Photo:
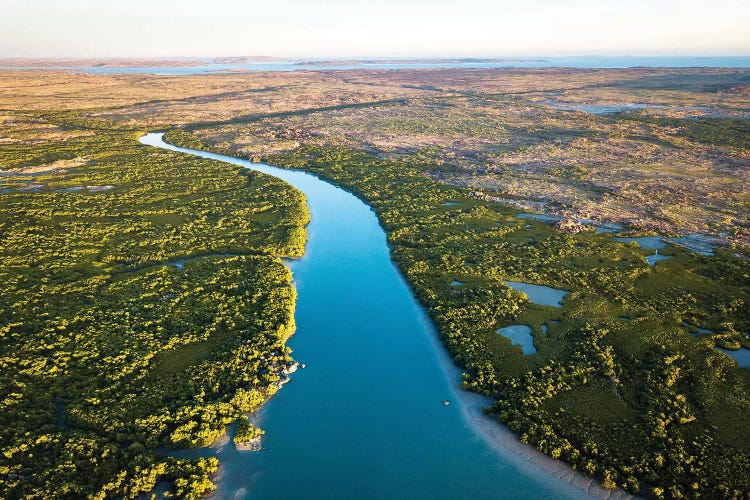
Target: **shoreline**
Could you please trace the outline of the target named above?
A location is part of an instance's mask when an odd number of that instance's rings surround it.
[[[572,469],[569,465],[560,460],[552,458],[530,445],[521,443],[520,438],[501,423],[482,412],[485,406],[492,404],[491,400],[479,394],[462,389],[460,384],[463,370],[457,366],[440,339],[436,328],[423,305],[416,296],[412,287],[401,271],[397,262],[393,260],[390,246],[387,242],[387,233],[378,214],[362,196],[314,173],[301,169],[289,169],[308,173],[329,184],[350,193],[364,203],[376,216],[380,230],[385,234],[391,264],[410,295],[415,309],[439,364],[447,377],[452,397],[460,406],[460,410],[463,420],[476,437],[488,443],[501,459],[507,459],[516,467],[540,474],[546,474],[593,498],[605,500],[616,499],[633,499],[638,498],[620,489],[609,490],[605,488],[595,479]],[[208,446],[220,454],[228,444],[237,451],[233,444],[228,427],[226,434]],[[268,399],[257,410],[251,413],[252,417],[261,418]],[[221,459],[219,467],[213,479],[217,485],[223,474]],[[210,150],[205,152],[232,157],[223,153],[214,153]],[[283,262],[292,271],[291,262]],[[236,157],[244,161],[244,157]]]
[[[415,296],[413,296],[416,305],[436,356],[450,382],[450,387],[456,402],[460,407],[463,419],[477,437],[488,443],[498,454],[500,458],[509,458],[517,466],[524,466],[523,462],[539,471],[550,475],[593,498],[604,500],[613,500],[617,499],[632,500],[639,498],[621,489],[608,490],[601,485],[596,478],[588,476],[571,468],[567,463],[549,456],[530,445],[522,443],[517,435],[500,422],[485,414],[482,408],[492,404],[492,400],[480,394],[464,390],[460,386],[463,370],[457,366],[440,339],[437,331],[427,312]],[[411,292],[409,284],[399,271],[401,277]]]

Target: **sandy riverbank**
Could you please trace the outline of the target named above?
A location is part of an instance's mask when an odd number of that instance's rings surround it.
[[[426,313],[422,310],[421,315],[426,328],[431,333],[430,338],[439,360],[450,380],[455,402],[459,404],[465,422],[473,429],[476,434],[490,444],[501,457],[522,468],[534,467],[541,473],[550,474],[578,489],[592,497],[604,500],[635,499],[636,497],[620,489],[610,490],[603,487],[596,479],[574,470],[565,462],[549,457],[532,446],[522,443],[517,435],[499,422],[484,413],[483,408],[492,404],[491,400],[479,394],[463,390],[460,386],[462,370],[456,366],[449,354],[440,341],[436,330]]]

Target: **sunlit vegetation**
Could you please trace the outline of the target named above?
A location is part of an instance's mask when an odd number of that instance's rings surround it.
[[[282,369],[292,362],[285,340],[293,333],[295,293],[289,272],[279,257],[302,255],[308,214],[303,194],[271,177],[137,144],[138,131],[103,130],[101,122],[87,124],[82,118],[68,121],[65,114],[46,116],[16,114],[3,125],[3,135],[17,140],[0,148],[0,169],[9,174],[0,178],[6,186],[0,196],[0,395],[0,498],[136,498],[161,484],[178,497],[197,498],[214,489],[210,477],[219,463],[214,459],[174,459],[164,450],[207,445],[223,434],[228,425],[239,420],[244,437],[262,432],[247,426],[246,413],[257,408],[280,387]],[[39,187],[33,191],[22,189],[30,181]]]
[[[251,158],[292,151],[300,145],[344,146],[369,152],[382,159],[405,160],[424,165],[426,175],[445,183],[469,187],[527,210],[624,224],[635,230],[674,234],[705,233],[730,246],[749,247],[746,188],[750,107],[746,70],[690,69],[645,69],[615,71],[565,70],[431,71],[331,74],[331,85],[339,85],[338,75],[354,88],[368,87],[379,94],[400,84],[409,100],[389,103],[373,98],[370,105],[326,108],[321,103],[305,105],[296,113],[255,113],[251,118],[241,115],[204,129],[189,128],[219,151],[232,151]],[[626,111],[598,115],[575,107],[592,110],[608,106]],[[313,95],[326,95],[305,87]]]
[[[387,233],[394,258],[435,322],[442,339],[465,372],[464,387],[495,399],[488,413],[518,433],[520,439],[611,486],[654,498],[744,498],[750,490],[750,373],[715,348],[750,347],[750,282],[747,180],[748,70],[643,68],[628,70],[464,70],[376,71],[162,77],[0,72],[0,109],[0,125],[0,188],[1,320],[0,497],[134,497],[164,483],[179,496],[198,496],[210,490],[215,460],[187,461],[158,452],[166,448],[205,445],[237,421],[236,443],[250,443],[262,433],[245,416],[278,388],[291,358],[282,341],[292,330],[293,289],[278,256],[302,254],[307,213],[300,194],[276,180],[203,160],[139,147],[135,141],[140,129],[168,128],[169,142],[307,169],[356,193],[374,207]],[[541,222],[516,217],[519,209],[622,223],[637,231],[710,233],[725,245],[710,258],[673,246],[659,252],[673,257],[649,267],[638,245],[617,243],[609,234],[564,234]],[[572,291],[559,309],[531,304],[502,280],[524,281]],[[648,103],[659,107],[606,115],[557,109],[550,102],[598,104]],[[513,324],[530,325],[537,353],[525,355],[496,329]]]
[[[345,147],[302,146],[293,152],[265,158],[273,164],[310,170],[356,193],[375,208],[386,231],[396,261],[437,324],[441,337],[456,361],[465,369],[464,387],[487,395],[498,401],[487,411],[518,433],[523,441],[587,474],[598,476],[605,487],[618,487],[651,497],[742,497],[750,488],[750,375],[713,347],[727,337],[742,345],[750,344],[743,332],[750,330],[750,268],[746,256],[719,250],[715,257],[704,257],[673,246],[664,251],[674,257],[651,268],[644,259],[645,251],[632,244],[617,243],[610,234],[562,234],[544,223],[516,218],[513,207],[472,199],[467,191],[436,182],[423,175],[427,165],[385,160]],[[504,286],[503,280],[525,281],[571,290],[561,309],[530,304],[523,295]],[[537,354],[524,356],[520,347],[494,332],[498,327],[516,323],[532,325]],[[170,141],[211,148],[180,131],[167,134]],[[715,329],[716,335],[693,336],[684,323]]]

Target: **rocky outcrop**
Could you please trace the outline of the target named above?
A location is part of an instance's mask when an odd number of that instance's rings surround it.
[[[594,227],[569,218],[564,218],[555,222],[553,225],[554,228],[562,232],[570,234],[577,234],[583,232],[587,232],[594,231]]]

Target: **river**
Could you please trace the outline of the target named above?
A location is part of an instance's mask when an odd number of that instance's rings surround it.
[[[588,498],[586,488],[600,496],[606,495],[598,485],[520,443],[508,431],[481,414],[482,397],[459,390],[460,373],[439,343],[433,326],[391,260],[386,237],[373,211],[355,196],[306,172],[288,170],[217,154],[180,148],[162,142],[162,134],[151,133],[141,138],[141,143],[238,165],[281,178],[306,194],[311,214],[306,251],[302,259],[289,262],[298,292],[296,314],[297,332],[289,341],[295,359],[305,364],[255,418],[265,432],[262,451],[237,451],[231,442],[189,454],[215,454],[221,461],[215,498],[388,498],[471,499]]]

